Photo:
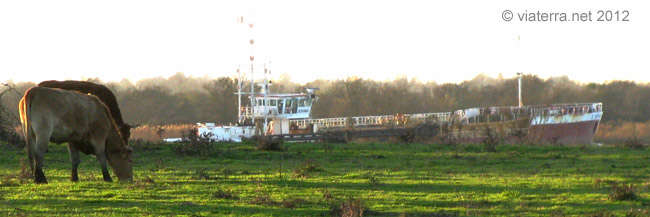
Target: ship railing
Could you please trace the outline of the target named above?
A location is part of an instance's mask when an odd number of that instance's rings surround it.
[[[516,119],[523,116],[542,116],[565,115],[574,115],[591,113],[596,112],[602,112],[602,103],[567,103],[565,104],[538,105],[519,107],[515,106],[499,107],[489,107],[473,108],[457,111],[457,115],[462,116],[468,115],[467,119],[475,118],[479,116],[488,116],[486,121],[490,122],[492,117],[507,115],[505,119]],[[471,110],[479,111],[472,116],[464,113]],[[503,118],[496,118],[499,120],[505,120]]]
[[[241,116],[245,118],[253,118],[264,117],[265,114],[269,116],[274,116],[278,115],[278,112],[276,108],[272,106],[256,106],[254,111],[253,113],[253,108],[249,106],[245,106],[247,107],[242,107],[240,111],[241,112]]]
[[[403,125],[408,121],[416,121],[422,123],[429,121],[447,122],[452,114],[448,111],[443,113],[431,113],[395,115],[364,116],[350,117],[327,118],[317,119],[290,120],[291,124],[295,124],[300,128],[304,128],[311,124],[316,124],[320,128],[335,128],[350,127],[387,126]]]
[[[575,115],[586,114],[596,112],[602,112],[602,103],[577,103],[575,104],[555,104],[548,106],[542,107],[540,106],[530,107],[530,116],[543,116],[566,115]]]
[[[252,118],[253,116],[252,107],[248,107],[248,106],[246,107],[241,107],[240,112],[242,117],[247,118]]]

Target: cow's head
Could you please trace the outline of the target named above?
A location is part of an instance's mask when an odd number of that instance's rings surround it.
[[[130,139],[130,135],[131,135],[130,131],[132,128],[136,128],[141,124],[131,125],[130,125],[126,123],[122,124],[124,125],[119,126],[119,130],[122,138],[125,144],[128,144],[128,140]]]
[[[114,173],[120,181],[133,181],[133,148],[127,146],[124,146],[107,151],[107,156]]]

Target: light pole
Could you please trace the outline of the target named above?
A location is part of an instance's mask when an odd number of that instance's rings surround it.
[[[238,76],[237,81],[238,93],[237,91],[238,99],[238,121],[239,125],[243,125],[242,118],[242,111],[241,100],[242,78],[240,70],[240,67],[238,67],[237,72]]]
[[[521,92],[522,92],[521,83],[522,76],[522,72],[517,72],[518,78],[518,97],[519,105],[517,106],[521,107],[523,106]]]

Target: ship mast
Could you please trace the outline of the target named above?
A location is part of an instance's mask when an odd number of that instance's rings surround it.
[[[255,126],[255,108],[257,105],[255,90],[254,71],[254,55],[253,51],[254,41],[253,27],[254,27],[252,16],[251,12],[248,21],[250,36],[249,42],[251,51],[250,54],[251,80],[250,78],[251,86],[250,98],[251,102],[250,104],[251,110],[251,123]],[[268,107],[269,101],[268,97],[269,87],[268,83],[267,74],[271,74],[270,65],[270,60],[268,63],[264,63],[264,82],[261,90],[264,95],[263,109],[264,117],[264,121],[263,125],[264,129],[264,135],[268,134],[266,132],[268,121],[268,114],[269,110]],[[241,111],[241,91],[243,82],[241,81],[242,79],[239,67],[237,71],[240,78],[238,84],[239,84],[238,89],[239,104],[240,110],[239,115],[239,120],[242,120],[242,112],[246,113],[246,109],[243,110],[245,111]],[[238,17],[238,22],[243,23],[243,17]],[[244,66],[247,64],[241,64],[239,66]]]
[[[253,25],[252,12],[251,14],[251,18],[249,18],[250,39],[249,42],[251,46],[251,51],[250,58],[251,64],[250,62],[251,70],[251,98],[250,96],[251,102],[251,115],[254,116],[255,112],[255,104],[256,106],[255,96],[254,85],[255,87],[254,80],[254,62],[253,47],[254,43],[253,34]],[[254,126],[255,122],[255,119],[251,118],[252,123]]]

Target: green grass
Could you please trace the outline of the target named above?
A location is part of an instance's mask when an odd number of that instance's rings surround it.
[[[44,216],[67,215],[98,216],[128,215],[245,216],[328,216],[332,207],[351,198],[359,199],[366,209],[365,215],[400,216],[440,216],[444,214],[466,216],[489,215],[509,216],[518,215],[528,216],[613,214],[624,215],[630,212],[643,213],[650,202],[649,197],[650,151],[615,147],[497,146],[497,153],[482,153],[483,145],[460,145],[456,147],[439,145],[374,143],[362,144],[339,144],[285,143],[289,150],[281,152],[256,151],[252,144],[217,144],[217,150],[209,157],[176,156],[170,145],[136,149],[135,183],[108,183],[101,181],[101,172],[94,156],[83,156],[79,171],[80,183],[69,182],[70,166],[66,146],[51,144],[45,160],[45,173],[50,184],[36,185],[29,179],[20,179],[21,160],[26,157],[25,151],[6,148],[0,152],[0,216]],[[617,201],[609,199],[613,183],[633,184],[637,199]]]

